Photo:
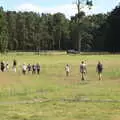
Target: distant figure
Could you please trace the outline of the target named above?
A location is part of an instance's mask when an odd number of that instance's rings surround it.
[[[37,62],[36,66],[37,74],[41,73],[40,72],[40,66]]]
[[[36,65],[33,64],[32,67],[32,74],[36,74]]]
[[[1,71],[4,72],[5,66],[4,62],[2,60],[1,65]]]
[[[22,69],[22,73],[25,75],[26,74],[27,66],[24,64],[23,63]]]
[[[99,80],[103,79],[102,78],[103,65],[102,65],[100,61],[99,61],[97,65],[96,70],[98,73]]]
[[[13,71],[16,72],[16,69],[17,63],[15,59],[13,61]]]
[[[71,67],[67,64],[65,67],[66,75],[67,76],[69,76],[70,68]]]
[[[85,64],[83,60],[80,65],[80,70],[81,76],[81,80],[85,80],[85,76],[87,72],[86,64]]]
[[[29,63],[27,66],[28,74],[31,70],[31,65]]]
[[[9,65],[7,61],[6,66],[6,70],[8,73],[9,69]]]

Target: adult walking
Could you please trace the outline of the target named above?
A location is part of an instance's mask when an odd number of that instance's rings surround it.
[[[3,73],[5,69],[5,65],[4,61],[1,61],[1,70]]]
[[[67,76],[69,76],[70,68],[71,67],[67,64],[65,67],[66,75]]]
[[[99,80],[102,80],[102,78],[103,66],[101,62],[99,60],[96,68],[96,72],[97,70]]]
[[[36,65],[37,74],[40,74],[40,64],[38,62]]]
[[[13,71],[16,72],[16,69],[17,63],[15,59],[13,61]]]
[[[25,75],[26,74],[27,66],[24,64],[23,63],[22,69],[22,73]]]
[[[80,65],[80,70],[81,76],[81,80],[85,80],[85,76],[87,72],[86,64],[85,64],[83,60]]]

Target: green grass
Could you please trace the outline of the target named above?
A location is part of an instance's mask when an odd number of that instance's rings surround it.
[[[0,71],[0,112],[1,120],[61,120],[120,120],[120,102],[116,102],[120,100],[120,55],[68,55],[58,54],[50,55],[52,54],[36,56],[31,53],[22,54],[22,53],[19,54],[11,53],[7,55],[1,55],[0,60],[10,61],[9,62],[11,65],[13,59],[16,59],[18,63],[18,67],[17,73],[11,72],[13,71],[2,73]],[[41,64],[42,68],[40,75],[22,75],[21,71],[19,68],[23,63],[36,63],[38,62]],[[88,70],[87,79],[86,81],[80,81],[79,65],[82,60],[86,60]],[[96,70],[96,65],[99,60],[104,64],[103,80],[99,82]],[[71,72],[69,77],[66,78],[64,68],[66,64],[70,64],[71,68]],[[113,102],[103,102],[106,100],[113,100]]]

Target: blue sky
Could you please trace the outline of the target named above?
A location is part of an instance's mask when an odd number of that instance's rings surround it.
[[[9,10],[24,11],[32,11],[42,13],[42,12],[51,13],[61,12],[65,14],[68,17],[75,14],[77,11],[76,7],[73,3],[77,0],[0,0],[0,5],[2,5],[5,10]],[[115,9],[115,7],[120,1],[120,0],[93,0],[93,2],[94,6],[92,10],[89,11],[87,8],[84,8],[84,10],[87,14],[100,13],[105,13],[111,11],[114,7]]]

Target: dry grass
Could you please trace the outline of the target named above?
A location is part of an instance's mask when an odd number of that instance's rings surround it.
[[[10,61],[10,64],[15,57],[19,64],[26,63],[35,63],[39,62],[42,66],[42,70],[40,75],[32,75],[30,74],[25,76],[21,74],[21,70],[16,73],[11,71],[7,73],[0,73],[0,102],[8,102],[13,103],[18,100],[18,104],[6,105],[0,105],[1,109],[0,114],[2,120],[61,120],[114,120],[118,120],[120,117],[119,112],[120,114],[120,102],[80,102],[79,100],[87,99],[90,100],[105,100],[109,99],[110,100],[120,100],[120,64],[119,59],[120,61],[120,55],[85,55],[81,56],[77,55],[49,55],[45,56],[45,55],[40,56],[32,55],[16,55],[18,56],[13,55],[3,56],[0,58],[2,59]],[[80,78],[79,67],[81,60],[85,60],[87,64],[88,72],[87,76],[87,80],[83,82]],[[99,60],[104,64],[103,80],[99,82],[96,70],[96,65]],[[40,103],[39,102],[24,104],[19,104],[19,101],[29,100],[30,101],[35,99],[48,99],[51,101]],[[70,76],[66,78],[64,68],[66,64],[70,64],[71,68]],[[72,99],[74,101],[68,101]],[[63,100],[66,99],[66,101]]]

